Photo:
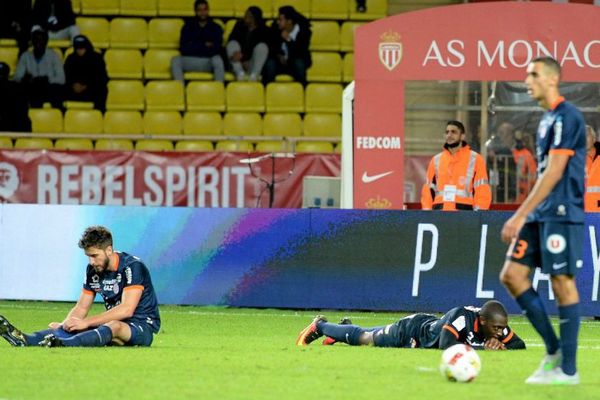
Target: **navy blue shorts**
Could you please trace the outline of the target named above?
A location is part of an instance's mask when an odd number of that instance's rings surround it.
[[[150,325],[146,324],[145,322],[131,321],[123,321],[129,325],[131,332],[131,337],[129,341],[125,343],[125,346],[150,346],[153,341],[153,331]]]
[[[543,273],[554,275],[567,275],[576,276],[577,270],[583,266],[582,254],[583,252],[584,224],[549,222],[529,222],[523,226],[516,241],[508,250],[507,259],[532,268],[539,267]]]

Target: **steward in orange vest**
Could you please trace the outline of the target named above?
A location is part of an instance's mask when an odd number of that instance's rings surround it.
[[[522,203],[527,197],[536,180],[537,168],[537,164],[533,155],[524,145],[522,140],[517,139],[516,144],[512,149],[513,158],[516,165],[517,187],[517,193],[515,201],[518,203]]]
[[[594,130],[591,126],[587,125],[586,128],[587,147],[588,149],[586,161],[586,189],[584,199],[584,210],[587,212],[600,212],[600,156],[600,142],[596,140],[596,134]]]
[[[448,121],[446,128],[446,141],[443,147],[443,151],[434,156],[428,166],[426,181],[422,189],[421,200],[422,210],[443,210],[447,211],[460,210],[488,210],[491,202],[492,197],[485,162],[482,156],[471,149],[465,141],[465,127],[460,121]]]

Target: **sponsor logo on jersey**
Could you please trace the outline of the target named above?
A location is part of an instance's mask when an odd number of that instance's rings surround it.
[[[548,236],[546,243],[546,246],[549,252],[553,254],[558,254],[564,251],[566,247],[566,240],[563,235],[557,234],[553,234]]]

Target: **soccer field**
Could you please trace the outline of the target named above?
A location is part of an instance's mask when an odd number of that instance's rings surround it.
[[[272,310],[161,306],[162,328],[151,348],[14,348],[4,341],[0,342],[0,399],[76,399],[87,398],[162,399],[329,399],[388,398],[416,399],[453,398],[476,399],[600,399],[600,376],[595,369],[600,356],[600,323],[586,319],[582,322],[579,353],[579,365],[582,384],[576,387],[527,386],[522,382],[537,366],[544,352],[541,341],[523,317],[512,317],[509,323],[528,345],[528,350],[508,352],[479,352],[483,365],[481,375],[472,384],[447,383],[436,369],[442,352],[437,350],[385,349],[369,347],[352,347],[345,345],[323,346],[318,341],[305,348],[295,346],[296,335],[315,315],[315,311]],[[0,313],[25,332],[45,328],[48,321],[61,321],[72,304],[60,303],[0,301]],[[323,312],[332,322],[349,315],[357,325],[379,325],[397,320],[403,313]]]

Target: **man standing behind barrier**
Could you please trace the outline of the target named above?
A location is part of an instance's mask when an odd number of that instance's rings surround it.
[[[586,167],[586,189],[584,201],[584,208],[586,212],[600,212],[600,156],[600,141],[598,141],[596,133],[591,126],[587,125],[586,128],[587,150]]]
[[[447,211],[464,210],[488,210],[491,202],[491,189],[489,183],[484,159],[481,155],[471,150],[469,146],[465,141],[465,126],[459,121],[448,121],[445,133],[446,140],[442,151],[433,157],[428,166],[426,181],[422,189],[421,200],[422,210],[443,210]]]
[[[538,369],[525,382],[531,384],[579,384],[576,366],[577,338],[580,324],[579,296],[575,281],[577,270],[583,263],[582,258],[584,231],[584,212],[583,203],[586,150],[585,124],[581,114],[574,105],[565,101],[559,92],[561,69],[557,61],[549,57],[535,58],[528,66],[525,83],[529,94],[546,110],[539,124],[536,142],[536,153],[538,157],[538,179],[529,195],[512,217],[505,223],[501,233],[502,240],[511,244],[500,277],[502,282],[519,304],[534,327],[544,341],[547,353]],[[542,273],[550,274],[553,291],[557,298],[560,328],[560,340],[556,335],[538,293],[533,289],[529,275],[535,267],[540,267]]]

